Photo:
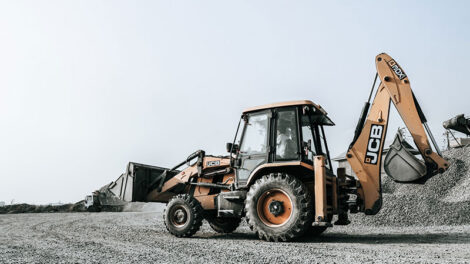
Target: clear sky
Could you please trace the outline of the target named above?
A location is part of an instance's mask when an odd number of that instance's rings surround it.
[[[241,111],[247,107],[274,102],[301,99],[309,99],[323,106],[337,126],[326,129],[330,150],[335,155],[345,151],[351,139],[362,105],[367,98],[375,72],[374,57],[381,52],[387,52],[399,62],[409,76],[414,91],[440,144],[442,140],[442,121],[460,113],[470,114],[468,76],[470,53],[470,2],[464,1],[191,1],[47,1],[0,1],[0,179],[0,201],[40,203],[78,201],[90,192],[115,179],[124,171],[128,161],[169,167],[179,162],[196,149],[203,149],[212,154],[225,154],[225,143],[232,140]],[[404,126],[393,111],[389,140],[399,126]]]

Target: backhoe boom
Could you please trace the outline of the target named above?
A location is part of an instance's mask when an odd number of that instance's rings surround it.
[[[405,149],[398,146],[388,160],[388,165],[393,174],[394,168],[400,171],[398,175],[389,175],[393,178],[403,182],[415,181],[419,178],[426,178],[445,171],[448,167],[447,161],[441,157],[440,153],[434,152],[429,143],[425,128],[433,141],[432,135],[427,127],[424,115],[411,89],[409,80],[406,74],[396,61],[383,52],[376,57],[376,63],[377,73],[380,83],[369,111],[367,102],[362,114],[364,115],[368,112],[366,120],[362,116],[355,136],[347,153],[347,159],[358,178],[360,185],[357,192],[363,203],[363,211],[367,214],[376,214],[380,209],[382,204],[381,191],[381,172],[382,154],[389,120],[390,102],[395,106],[409,131],[424,161],[423,168],[414,170],[423,172],[417,175],[412,169],[409,173],[403,170],[412,164],[420,165],[420,161],[410,160],[411,156]]]

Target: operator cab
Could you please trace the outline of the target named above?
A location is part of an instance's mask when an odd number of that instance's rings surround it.
[[[245,109],[242,115],[235,139],[236,144],[227,143],[227,150],[233,154],[233,165],[236,170],[237,182],[240,187],[247,184],[249,179],[262,168],[304,164],[313,165],[313,157],[317,155],[324,155],[326,159],[326,166],[330,171],[332,170],[329,152],[323,127],[335,125],[321,107],[308,100],[278,103]]]

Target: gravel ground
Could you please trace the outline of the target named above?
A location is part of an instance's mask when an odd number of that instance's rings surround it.
[[[135,212],[113,213],[102,213],[18,214],[0,215],[0,263],[136,263],[279,263],[364,263],[368,262],[397,263],[470,263],[470,225],[453,226],[371,227],[354,225],[333,227],[319,238],[305,238],[298,242],[284,243],[272,243],[258,240],[253,232],[243,225],[232,234],[226,235],[217,234],[205,223],[201,231],[192,238],[177,238],[172,236],[165,230],[161,212]]]
[[[433,177],[423,185],[415,184],[398,184],[385,177],[383,182],[384,194],[384,206],[377,216],[366,216],[360,213],[351,215],[352,224],[345,227],[332,227],[319,238],[306,238],[290,243],[272,243],[258,240],[254,233],[244,224],[231,235],[216,234],[206,222],[201,230],[192,238],[181,239],[171,236],[165,229],[162,218],[162,205],[150,203],[132,203],[124,207],[122,213],[85,213],[81,203],[53,206],[42,206],[22,204],[0,208],[0,263],[174,263],[365,263],[369,262],[394,263],[470,263],[470,165],[470,147],[444,152],[452,165],[447,172]],[[66,212],[77,211],[77,213],[42,213],[47,212]]]

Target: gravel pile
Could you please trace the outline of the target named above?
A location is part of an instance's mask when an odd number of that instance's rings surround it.
[[[451,225],[470,224],[470,147],[463,147],[465,148],[454,149],[444,152],[444,156],[451,164],[450,168],[443,174],[439,174],[431,178],[424,184],[404,184],[396,183],[387,177],[383,181],[383,206],[381,211],[375,216],[367,216],[360,214],[354,215],[351,217],[355,224],[404,226],[413,225]]]
[[[74,204],[50,205],[36,205],[21,203],[23,204],[17,204],[4,206],[0,207],[0,214],[9,214],[32,213],[57,213],[80,212],[87,212],[83,200]],[[100,211],[103,212],[162,212],[166,204],[160,203],[154,203],[135,202],[131,203],[127,203],[122,206],[103,206]]]
[[[44,213],[67,212],[87,212],[82,200],[74,204],[52,205],[42,205],[20,204],[16,204],[0,207],[0,214],[6,214],[29,213]]]

